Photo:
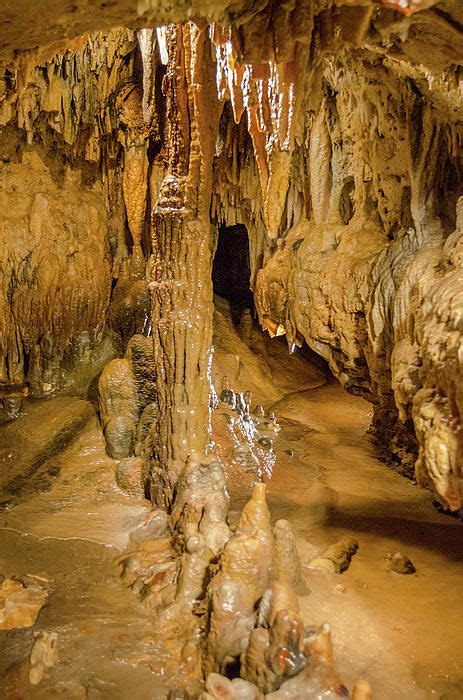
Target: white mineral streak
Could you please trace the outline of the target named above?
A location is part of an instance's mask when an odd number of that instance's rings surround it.
[[[160,57],[163,65],[167,65],[168,61],[167,41],[166,30],[166,26],[156,27],[156,32],[160,53]]]

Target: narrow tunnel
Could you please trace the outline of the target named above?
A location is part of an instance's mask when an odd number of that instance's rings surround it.
[[[244,225],[239,224],[232,226],[219,226],[217,249],[214,256],[212,273],[213,289],[214,293],[243,309],[248,308],[253,309],[253,298],[250,286],[250,261],[248,233]]]
[[[463,224],[463,110],[460,92],[463,73],[463,11],[451,0],[323,0],[261,3],[199,0],[192,4],[121,0],[104,3],[30,3],[20,0],[0,16],[0,665],[1,698],[119,698],[123,700],[313,700],[321,697],[391,700],[463,697],[462,584],[463,335],[461,327]]]

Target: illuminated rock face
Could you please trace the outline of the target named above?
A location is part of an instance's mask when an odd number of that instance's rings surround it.
[[[103,343],[107,309],[110,302],[112,277],[117,277],[125,253],[123,206],[117,139],[118,120],[116,107],[110,96],[133,74],[134,32],[121,30],[107,37],[99,34],[70,46],[70,50],[37,67],[23,56],[16,71],[6,72],[7,94],[1,104],[2,133],[0,143],[2,160],[0,168],[2,203],[0,301],[0,381],[21,384],[27,380],[34,395],[46,394],[75,384],[68,371],[70,365],[101,363],[108,354]]]
[[[335,5],[315,0],[290,3],[192,3],[188,16],[204,19],[158,33],[142,27],[186,19],[181,4],[117,1],[107,11],[82,9],[76,0],[73,20],[49,4],[36,23],[24,21],[23,3],[17,3],[10,18],[20,45],[14,46],[11,26],[4,26],[0,95],[2,205],[0,301],[0,381],[30,386],[36,396],[75,386],[71,368],[123,354],[134,333],[152,338],[154,363],[149,401],[140,407],[123,452],[142,451],[152,480],[152,498],[168,505],[188,454],[207,449],[210,348],[212,341],[212,262],[218,226],[245,226],[249,236],[250,282],[262,326],[285,331],[290,345],[304,341],[325,358],[343,386],[375,402],[374,433],[385,456],[432,488],[442,504],[456,511],[461,504],[460,266],[461,190],[461,11],[452,4],[408,1]],[[107,30],[120,24],[134,29]],[[145,406],[154,420],[150,430]]]
[[[453,120],[444,128],[440,125],[452,100],[443,83],[432,89],[432,54],[420,95],[403,80],[403,71],[411,71],[412,63],[406,56],[412,49],[409,39],[403,43],[400,73],[387,59],[375,66],[375,57],[365,50],[333,59],[324,72],[325,93],[306,128],[302,150],[305,168],[296,171],[297,189],[303,201],[293,225],[283,233],[280,245],[257,275],[254,298],[262,321],[268,317],[285,326],[290,344],[301,337],[328,361],[331,369],[345,387],[372,400],[375,405],[374,430],[383,455],[432,488],[442,503],[457,511],[462,504],[458,454],[461,448],[461,410],[458,399],[461,389],[456,357],[461,340],[457,327],[461,275],[458,250],[461,233],[459,174],[463,163],[453,144],[461,129]],[[461,112],[455,104],[453,114]]]
[[[49,170],[49,160],[36,149],[24,153],[20,162],[4,162],[1,167],[2,190],[0,194],[3,221],[0,233],[1,260],[0,305],[0,381],[22,385],[27,378],[34,394],[50,393],[62,387],[63,378],[60,369],[72,338],[76,352],[80,343],[85,354],[85,337],[94,344],[101,336],[111,291],[111,263],[106,233],[109,228],[108,215],[100,182],[81,189],[82,170],[63,167],[60,174]]]

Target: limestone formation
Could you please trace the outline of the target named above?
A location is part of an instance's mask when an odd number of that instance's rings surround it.
[[[355,683],[352,693],[352,700],[372,700],[373,695],[370,683],[366,679],[361,679]]]
[[[121,459],[117,465],[116,470],[116,482],[119,487],[128,494],[137,498],[145,498],[145,486],[146,476],[144,473],[144,461],[139,457],[128,457],[130,458]]]
[[[299,612],[299,603],[295,591],[290,585],[278,582],[274,582],[264,593],[259,603],[258,624],[261,627],[271,628],[278,613],[282,610],[291,610],[295,612]]]
[[[308,564],[312,568],[340,574],[344,572],[349,566],[352,558],[358,550],[358,543],[354,538],[348,537],[343,537],[337,542],[329,546],[324,550],[314,559]]]
[[[303,628],[303,620],[295,613],[288,610],[282,610],[277,613],[269,631],[257,628],[252,633],[247,650],[242,663],[242,676],[253,683],[264,693],[268,693],[279,688],[285,680],[296,675],[304,668],[306,660],[300,649],[301,639]]]
[[[318,629],[305,628],[299,613],[299,603],[295,592],[288,583],[274,582],[268,585],[278,568],[274,563],[278,556],[268,542],[272,535],[265,497],[265,487],[260,483],[242,512],[236,534],[229,533],[215,553],[206,544],[210,522],[204,528],[204,537],[199,531],[198,517],[204,510],[204,496],[208,475],[203,465],[192,459],[181,478],[172,517],[174,531],[172,539],[158,535],[166,532],[162,511],[154,511],[140,532],[134,533],[134,546],[119,559],[125,583],[133,588],[148,604],[153,613],[157,633],[181,664],[196,658],[190,670],[195,678],[200,671],[202,649],[202,666],[206,679],[206,690],[201,697],[259,698],[264,694],[284,689],[289,679],[294,678],[302,685],[309,680],[312,688],[330,690],[343,687],[335,672],[329,626],[325,625]],[[222,492],[215,490],[213,500],[223,505],[220,511],[225,525],[227,514],[220,496]],[[234,668],[239,668],[241,682],[224,677]],[[172,545],[183,550],[178,558]],[[280,529],[288,531],[288,523],[279,524]],[[187,502],[193,508],[184,511]],[[211,522],[215,530],[217,518]]]
[[[269,563],[266,549],[256,535],[234,535],[228,542],[221,557],[221,571],[215,576],[208,589],[208,595],[210,599],[210,615],[208,623],[207,644],[205,659],[205,673],[213,672],[226,673],[227,667],[235,662],[246,649],[250,635],[255,623],[255,607],[266,587]]]
[[[158,408],[155,377],[155,365],[151,340],[143,335],[135,334],[128,341],[125,359],[113,359],[104,369],[99,379],[100,416],[109,455],[116,459],[125,459],[135,453],[141,458],[139,470],[143,475],[143,480],[148,480],[149,470],[148,459],[152,445],[149,434],[158,416]]]
[[[133,373],[137,387],[138,410],[141,414],[148,404],[152,404],[156,402],[156,394],[155,361],[153,355],[153,347],[152,340],[144,335],[136,334],[131,337],[127,346],[126,356]]]
[[[416,572],[415,567],[410,559],[405,555],[400,552],[396,552],[388,557],[390,559],[389,564],[390,569],[396,573],[405,574],[412,574]]]
[[[144,408],[137,426],[135,445],[134,451],[136,455],[142,455],[147,461],[151,453],[151,447],[152,443],[151,438],[151,426],[158,420],[159,412],[159,407],[157,401],[149,404]]]
[[[125,415],[130,420],[135,422],[138,415],[138,396],[136,382],[129,362],[125,359],[114,359],[106,366],[99,379],[100,412],[100,416],[103,428],[104,429],[111,418],[118,415]]]
[[[167,95],[166,114],[168,124],[167,169],[153,213],[152,230],[153,263],[151,268],[152,322],[158,400],[163,418],[155,426],[153,457],[153,487],[162,471],[163,497],[171,504],[174,487],[189,453],[193,451],[203,452],[207,444],[210,348],[212,339],[212,313],[211,252],[209,210],[212,185],[212,162],[220,112],[216,90],[214,66],[210,59],[211,45],[207,28],[191,24],[182,27],[170,27],[168,39],[169,60],[163,85]]]
[[[84,331],[95,345],[104,339],[106,316],[125,344],[134,333],[153,336],[156,385],[162,419],[156,423],[153,439],[154,468],[168,471],[171,492],[190,450],[204,450],[207,427],[207,372],[211,334],[211,223],[246,224],[250,239],[251,285],[262,326],[286,333],[290,347],[305,341],[324,357],[345,387],[374,401],[373,428],[380,450],[401,469],[434,490],[441,504],[457,512],[460,506],[458,368],[458,241],[461,222],[458,215],[459,133],[458,55],[462,43],[457,8],[441,13],[428,2],[386,2],[374,13],[371,6],[299,0],[271,15],[267,1],[251,12],[244,1],[229,14],[225,0],[206,5],[198,0],[190,16],[214,18],[214,23],[169,29],[167,46],[162,47],[152,30],[81,34],[92,27],[91,14],[77,12],[76,38],[62,37],[58,28],[48,42],[49,26],[38,20],[33,31],[45,30],[39,43],[28,26],[21,34],[22,49],[3,71],[0,121],[4,126],[4,212],[13,193],[33,236],[8,213],[5,228],[1,329],[1,382],[29,382],[37,395],[62,389],[65,352]],[[139,2],[138,24],[182,16],[181,10]],[[111,9],[111,26],[135,21],[121,0]],[[11,29],[5,25],[4,61],[11,60]],[[95,11],[95,30],[109,26],[102,10]],[[159,55],[168,48],[166,78]],[[79,182],[84,182],[84,197],[74,195]],[[54,153],[63,154],[67,164],[58,166]],[[28,259],[27,269],[14,262]]]
[[[106,366],[99,380],[100,412],[100,417],[105,437],[108,454],[116,459],[125,459],[133,454],[136,424],[138,418],[139,408],[136,382],[129,362],[125,359],[114,359]]]
[[[134,252],[129,265],[124,260],[119,270],[117,283],[113,293],[108,311],[108,322],[112,330],[116,332],[124,345],[135,334],[148,333],[150,326],[150,314],[151,310],[150,297],[146,276],[144,259],[139,250]]]
[[[275,525],[273,531],[275,542],[275,570],[274,575],[277,582],[286,583],[300,593],[302,592],[304,588],[301,573],[300,561],[295,537],[289,522],[285,520],[278,520]]]
[[[176,498],[172,509],[171,520],[178,538],[185,542],[191,536],[201,535],[207,538],[215,528],[215,524],[226,521],[229,501],[224,470],[222,465],[214,454],[206,456],[194,453],[189,458],[178,481],[176,489]]]
[[[240,678],[235,678],[231,680],[219,674],[211,673],[206,680],[206,691],[200,695],[200,700],[207,700],[224,698],[231,700],[259,700],[260,695],[258,689],[252,684]]]
[[[169,523],[169,519],[167,513],[161,510],[152,510],[144,517],[135,530],[130,533],[130,540],[132,544],[144,540],[160,537],[165,537],[170,534]]]
[[[42,632],[36,638],[31,652],[30,661],[31,667],[29,677],[32,685],[38,685],[42,680],[46,670],[54,666],[58,659],[58,634],[55,632]]]
[[[157,537],[153,539],[148,539],[134,542],[134,547],[120,557],[118,562],[122,570],[122,577],[126,585],[132,588],[138,596],[144,599],[148,599],[149,605],[153,611],[164,607],[174,599],[176,587],[175,583],[177,575],[177,557],[171,546],[169,537]]]

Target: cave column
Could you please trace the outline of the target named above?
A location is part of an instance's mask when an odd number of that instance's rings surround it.
[[[164,87],[167,100],[168,146],[168,167],[153,214],[152,225],[153,261],[151,272],[153,344],[157,373],[157,384],[160,418],[152,428],[153,458],[151,474],[151,497],[157,505],[169,507],[175,483],[188,455],[193,451],[204,452],[208,442],[208,410],[209,388],[208,373],[212,341],[213,304],[212,299],[212,243],[209,211],[212,185],[212,166],[220,113],[216,90],[214,66],[207,27],[200,28],[191,23],[184,26],[169,27],[168,36],[169,59]]]

